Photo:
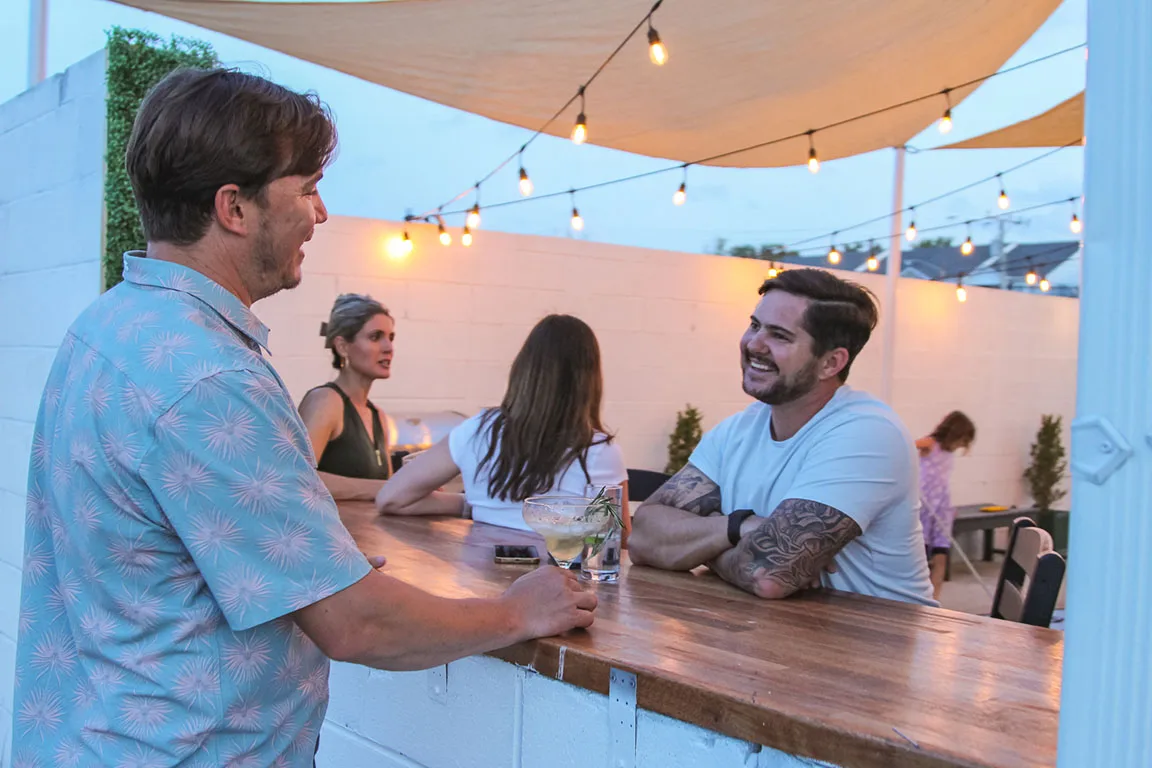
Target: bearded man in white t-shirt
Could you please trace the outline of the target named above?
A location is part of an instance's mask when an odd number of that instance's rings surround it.
[[[817,269],[788,270],[760,286],[760,299],[740,343],[744,391],[758,401],[706,433],[687,464],[636,511],[628,550],[634,563],[672,570],[688,570],[706,564],[725,581],[763,598],[781,598],[814,585],[935,606],[918,514],[917,460],[913,440],[894,412],[884,403],[845,384],[851,365],[876,327],[878,312],[873,295],[862,287]]]

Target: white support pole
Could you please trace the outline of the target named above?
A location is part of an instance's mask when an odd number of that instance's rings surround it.
[[[905,149],[902,145],[895,148],[895,172],[893,192],[893,215],[889,251],[886,263],[886,278],[883,304],[882,349],[882,363],[880,397],[887,404],[892,405],[897,319],[897,292],[902,260],[902,225]]]
[[[1147,0],[1089,0],[1086,132],[1085,241],[1082,275],[1076,420],[1072,432],[1073,483],[1066,628],[1058,759],[1059,768],[1102,766],[1110,768],[1146,768],[1152,764],[1152,348],[1152,262],[1148,250],[1152,234],[1152,6]]]
[[[28,88],[33,87],[44,80],[47,74],[47,61],[48,27],[49,20],[48,5],[49,0],[30,0],[28,79]]]

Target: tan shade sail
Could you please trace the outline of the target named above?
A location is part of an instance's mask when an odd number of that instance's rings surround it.
[[[1081,142],[1084,136],[1084,91],[1039,115],[1003,128],[960,142],[943,146],[936,149],[978,149],[1003,148],[1060,147]]]
[[[829,124],[961,84],[996,71],[1059,6],[1059,0],[666,0],[652,19],[669,52],[665,67],[649,62],[645,27],[587,90],[588,142],[644,155],[689,162]],[[538,129],[576,91],[651,7],[651,0],[415,0],[360,3],[272,3],[235,0],[117,0],[123,4],[155,12],[242,39],[429,100],[525,128]],[[942,96],[818,133],[814,139],[821,160],[844,157],[904,143],[942,115],[946,102]],[[806,163],[809,142],[803,137],[709,162],[716,166],[782,166]],[[547,131],[567,137],[579,109],[575,103]],[[953,105],[969,94],[974,86],[954,91]]]

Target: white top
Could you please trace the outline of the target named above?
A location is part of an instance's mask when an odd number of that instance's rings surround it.
[[[483,411],[460,424],[451,431],[448,438],[452,459],[461,472],[466,500],[471,504],[473,520],[511,528],[530,530],[522,516],[522,502],[490,498],[488,488],[492,463],[477,471],[480,462],[487,452],[490,435],[489,426],[479,433]],[[622,452],[615,443],[598,442],[589,448],[586,461],[588,476],[586,476],[578,461],[574,461],[559,474],[551,488],[537,495],[566,495],[583,496],[589,483],[598,485],[619,484],[626,481],[627,473]],[[607,440],[607,435],[596,433],[595,440]]]
[[[788,440],[774,440],[770,429],[772,407],[758,402],[725,420],[704,436],[689,461],[720,487],[722,512],[726,515],[737,509],[751,509],[763,517],[771,514],[783,500],[791,498],[815,501],[839,510],[857,522],[863,534],[847,544],[834,560],[839,571],[821,576],[826,587],[874,596],[935,606],[918,511],[918,469],[914,441],[896,415],[887,405],[865,393],[842,386],[824,408]]]

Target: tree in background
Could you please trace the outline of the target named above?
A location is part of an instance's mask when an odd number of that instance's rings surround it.
[[[676,425],[669,437],[668,454],[668,462],[665,468],[665,472],[673,475],[686,465],[693,451],[702,437],[702,416],[696,408],[687,403],[686,410],[678,412]]]
[[[1053,504],[1066,496],[1066,491],[1057,488],[1067,472],[1064,448],[1061,441],[1062,427],[1062,417],[1055,415],[1043,415],[1041,425],[1030,451],[1032,463],[1025,471],[1023,477],[1028,481],[1034,505],[1043,512],[1050,510]]]
[[[956,247],[951,237],[937,237],[935,238],[923,238],[916,241],[914,248],[945,248]]]

